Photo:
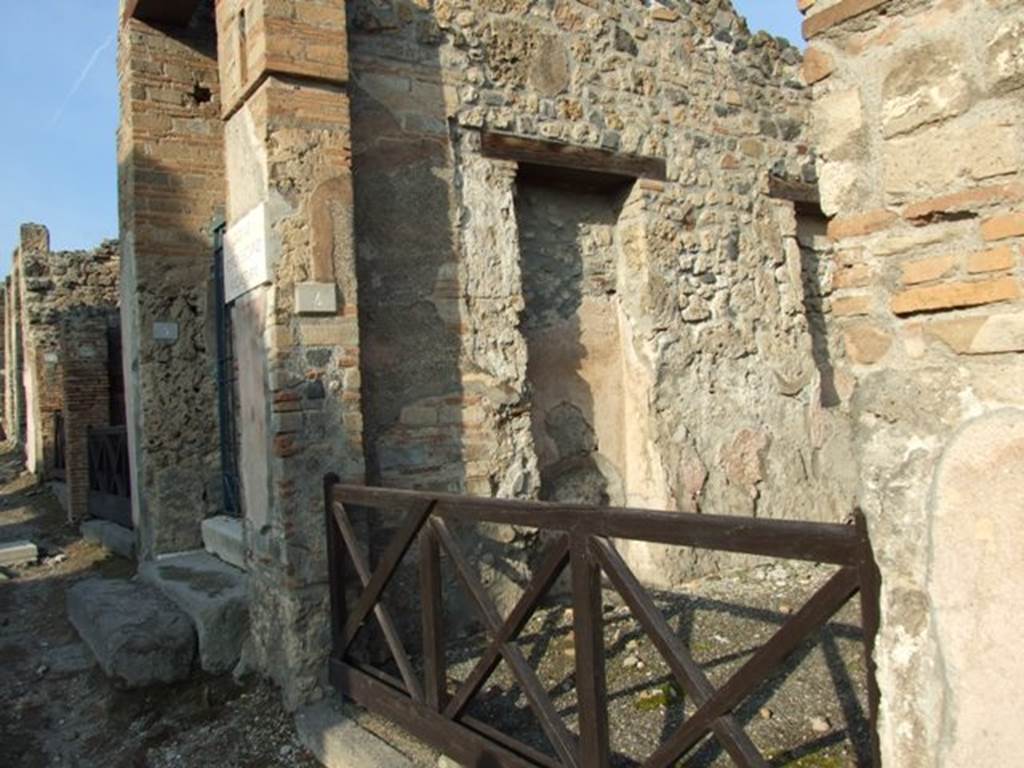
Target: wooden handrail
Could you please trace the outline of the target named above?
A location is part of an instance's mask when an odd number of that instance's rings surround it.
[[[434,503],[434,513],[442,517],[465,522],[505,524],[613,538],[842,565],[857,565],[860,561],[860,541],[856,528],[847,525],[662,511],[645,509],[588,506],[556,503],[463,496],[337,484],[333,486],[333,497],[336,502],[374,508],[404,508],[414,504]]]

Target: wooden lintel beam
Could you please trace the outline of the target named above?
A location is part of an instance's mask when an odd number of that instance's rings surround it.
[[[484,132],[482,136],[482,152],[484,156],[534,165],[558,167],[576,171],[583,171],[629,178],[644,178],[662,181],[666,179],[666,164],[662,158],[622,154],[600,149],[566,144],[500,133]]]
[[[816,184],[795,181],[771,174],[769,178],[769,193],[771,197],[797,203],[820,206],[820,193]]]
[[[148,23],[178,26],[186,26],[192,18],[199,4],[199,0],[128,0],[126,11],[126,18],[134,18]]]

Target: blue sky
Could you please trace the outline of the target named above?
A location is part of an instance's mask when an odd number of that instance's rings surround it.
[[[0,121],[0,275],[8,274],[11,252],[17,244],[20,223],[31,221],[48,225],[54,249],[91,248],[104,238],[117,236],[116,139],[118,101],[116,71],[117,0],[4,0],[4,23],[0,25],[0,85],[5,118]],[[737,9],[747,16],[752,30],[764,29],[798,43],[801,39],[795,0],[734,0]]]

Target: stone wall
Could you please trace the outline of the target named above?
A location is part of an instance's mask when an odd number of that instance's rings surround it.
[[[605,297],[595,303],[612,335],[588,331],[589,353],[621,368],[616,391],[593,391],[598,371],[578,389],[608,418],[600,430],[608,442],[612,422],[632,425],[619,446],[606,447],[636,474],[614,497],[629,503],[694,511],[836,521],[852,512],[854,483],[845,418],[823,392],[835,390],[821,300],[804,292],[829,268],[800,248],[795,207],[769,197],[770,176],[814,183],[814,154],[804,133],[810,98],[801,80],[799,52],[762,33],[752,36],[727,2],[651,6],[619,2],[438,2],[428,11],[413,2],[357,2],[349,5],[356,227],[368,472],[371,482],[509,496],[541,496],[546,437],[537,442],[536,415],[544,395],[531,380],[530,308],[530,237],[522,218],[527,201],[514,163],[485,156],[480,133],[496,132],[666,160],[665,182],[642,181],[623,190],[592,254],[583,248],[583,273],[596,275],[605,261]],[[653,546],[629,553],[646,578],[668,586],[694,573],[691,558]],[[551,230],[560,224],[541,217],[536,225]],[[586,204],[569,192],[568,207]]]
[[[3,377],[3,386],[0,390],[0,413],[4,414],[5,427],[10,423],[7,419],[7,401],[9,396],[7,384],[7,368],[9,352],[7,348],[7,292],[5,287],[0,287],[0,340],[0,373]]]
[[[123,249],[121,307],[134,514],[141,558],[200,547],[200,521],[221,511],[221,483],[217,420],[215,336],[214,332],[213,231],[224,210],[224,149],[212,0],[202,4],[188,27],[155,27],[134,19],[121,19],[119,53],[121,120],[118,139],[120,220]]]
[[[60,329],[63,319],[82,310],[101,312],[116,311],[118,300],[119,247],[117,242],[109,241],[92,251],[52,252],[49,246],[49,234],[45,227],[33,224],[22,225],[21,244],[14,260],[12,277],[20,300],[18,320],[22,352],[22,386],[24,394],[24,444],[28,469],[44,479],[53,471],[56,415],[62,411],[66,394],[61,385]],[[96,342],[105,343],[105,335]]]
[[[1024,675],[1019,646],[1023,602],[1016,581],[1022,571],[1019,490],[1024,473],[1024,310],[1021,292],[1021,247],[1024,242],[1024,23],[1017,0],[891,0],[823,2],[808,2],[806,76],[814,83],[815,140],[821,155],[821,190],[834,250],[830,303],[843,409],[851,414],[861,478],[859,500],[866,510],[883,577],[883,628],[877,652],[882,689],[882,747],[884,764],[897,766],[1008,765],[1020,761],[1014,712],[1023,704],[1018,682]]]
[[[5,428],[9,441],[21,445],[24,439],[24,402],[22,364],[23,353],[21,339],[19,284],[15,277],[18,252],[16,249],[11,257],[12,273],[5,281]]]

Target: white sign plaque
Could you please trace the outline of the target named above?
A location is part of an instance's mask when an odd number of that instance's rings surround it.
[[[166,322],[154,322],[153,327],[153,337],[156,342],[168,344],[176,342],[179,335],[179,327],[177,322]]]
[[[295,289],[295,309],[298,314],[336,314],[337,308],[336,287],[334,283],[305,282],[296,284]]]
[[[257,286],[272,282],[267,246],[269,234],[265,204],[260,204],[232,225],[225,234],[224,247],[225,301],[230,302]]]

